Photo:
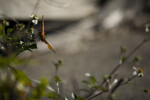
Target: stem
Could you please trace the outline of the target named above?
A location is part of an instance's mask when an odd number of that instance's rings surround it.
[[[124,62],[118,64],[112,71],[109,75],[109,77],[113,75],[121,66],[122,65],[131,57],[134,53],[135,52],[147,41],[145,39],[139,44],[129,53]]]
[[[32,14],[36,14],[38,10],[38,7],[40,3],[40,0],[37,0],[36,5],[35,3],[34,9]]]
[[[97,93],[96,93],[92,96],[89,97],[85,100],[90,100],[94,98],[103,93],[103,91],[97,91]]]
[[[129,53],[124,62],[120,63],[117,65],[116,66],[110,73],[108,77],[111,77],[121,66],[122,65],[126,62],[127,62],[128,59],[141,47],[142,47],[143,44],[149,40],[145,39],[139,44]],[[90,96],[86,99],[89,100],[90,100],[94,98],[103,93],[104,92],[100,91],[97,93],[93,95],[92,93],[93,96]],[[105,83],[104,79],[103,82],[99,85],[101,86]],[[134,77],[130,79],[129,80],[128,82],[132,80]],[[122,83],[121,85],[123,85]],[[95,91],[93,92],[95,93]],[[125,84],[125,83],[124,82],[124,84]]]
[[[129,80],[121,84],[121,86],[127,84],[135,78],[138,76],[132,76],[132,77],[128,79]]]

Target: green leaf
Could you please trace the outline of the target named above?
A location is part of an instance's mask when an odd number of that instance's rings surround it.
[[[60,83],[61,81],[59,77],[57,76],[54,77],[56,82]]]
[[[62,64],[62,60],[58,60],[57,62],[54,62],[55,67],[56,71],[57,74],[59,68],[60,67],[64,64]]]
[[[62,60],[58,60],[58,62],[53,64],[55,65],[55,66],[58,70],[58,67],[62,66]]]
[[[127,50],[125,46],[120,46],[120,51],[121,53],[125,53]]]
[[[89,81],[85,80],[82,81],[82,82],[87,85],[91,85],[91,83]]]
[[[13,38],[9,38],[8,36],[7,40],[10,41],[8,40],[13,40]]]
[[[4,57],[0,56],[0,67],[7,67],[11,65],[11,66],[16,65],[18,65],[24,63],[24,60],[19,59],[15,57]]]
[[[22,47],[18,54],[26,50],[30,51],[31,53],[32,51],[32,49],[37,49],[37,45],[35,43],[30,45],[27,45],[27,43],[26,43],[22,44],[21,48]]]
[[[48,85],[48,83],[46,79],[44,78],[41,79],[41,84],[46,85],[44,86]]]
[[[15,30],[12,28],[8,28],[7,31],[8,34],[12,32],[13,31]]]
[[[77,99],[75,100],[87,100],[81,97],[77,97]]]
[[[32,84],[30,80],[26,75],[25,73],[20,70],[15,70],[14,68],[14,74],[16,78],[17,81],[18,79],[18,81],[31,87],[32,87]]]
[[[101,85],[100,90],[103,90],[101,91],[106,92],[106,89],[102,86]]]
[[[0,24],[0,35],[2,35],[2,37],[5,33],[5,26],[2,24]]]
[[[134,59],[135,62],[138,62],[142,59],[141,56],[136,56]]]
[[[96,78],[93,76],[89,76],[89,78],[92,82],[94,84],[97,82]]]
[[[59,94],[52,92],[48,92],[47,95],[49,99],[58,100],[59,96]]]
[[[121,63],[123,63],[126,59],[126,57],[124,55],[121,59]]]
[[[0,66],[2,67],[9,66],[11,62],[11,58],[5,57],[0,56]]]
[[[25,27],[25,25],[21,23],[17,24],[16,23],[16,28],[19,30],[23,30]]]
[[[33,45],[28,45],[27,48],[32,49],[37,49],[37,45],[35,44],[31,44]]]
[[[47,79],[42,78],[40,82],[34,89],[32,92],[33,97],[37,99],[40,99],[38,98],[43,97],[47,95],[45,91],[48,84],[49,83],[45,80]]]

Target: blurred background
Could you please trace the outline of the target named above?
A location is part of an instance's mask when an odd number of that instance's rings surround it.
[[[54,76],[55,70],[53,62],[57,61],[58,59],[62,59],[63,65],[59,70],[59,74],[64,83],[64,87],[67,93],[71,94],[70,91],[76,91],[77,87],[78,88],[86,87],[80,82],[87,77],[83,75],[88,72],[95,76],[97,79],[102,80],[103,76],[110,73],[113,69],[120,61],[120,46],[126,46],[128,52],[124,55],[127,55],[146,37],[150,34],[145,32],[145,25],[150,23],[150,0],[0,0],[0,16],[1,18],[5,16],[16,19],[16,20],[27,23],[31,19],[29,15],[37,14],[39,18],[39,24],[34,28],[38,31],[41,27],[41,18],[43,14],[45,17],[45,30],[46,38],[56,51],[56,54],[52,53],[42,41],[37,41],[38,49],[31,53],[27,51],[19,55],[20,57],[34,60],[34,64],[26,65],[20,68],[32,79],[38,80],[42,77],[49,79]],[[132,68],[133,66],[140,67],[144,72],[144,77],[135,79],[132,85],[126,85],[119,88],[116,92],[121,100],[150,100],[150,95],[143,92],[142,89],[146,88],[150,88],[150,79],[149,75],[150,69],[150,42],[148,41],[138,50],[129,58],[128,62],[123,65],[115,74],[119,77],[128,77],[132,76],[133,69]],[[133,63],[134,56],[141,56],[142,60],[138,64]],[[107,100],[103,94],[94,100]]]

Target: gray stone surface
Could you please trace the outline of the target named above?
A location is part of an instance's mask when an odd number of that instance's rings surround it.
[[[56,51],[56,54],[54,54],[49,50],[45,44],[40,41],[37,43],[38,49],[33,51],[33,53],[26,52],[20,55],[26,58],[29,58],[34,60],[32,65],[26,65],[21,68],[30,78],[38,80],[42,77],[45,77],[50,80],[53,76],[55,72],[53,62],[59,60],[57,59],[62,59],[63,65],[59,70],[59,74],[64,83],[64,87],[67,95],[71,95],[70,91],[80,88],[85,87],[85,85],[81,84],[81,81],[87,78],[83,75],[88,72],[95,76],[97,79],[101,80],[104,75],[110,73],[115,66],[119,63],[120,57],[120,46],[124,44],[127,48],[127,55],[143,40],[146,35],[144,31],[144,25],[147,21],[144,16],[135,18],[135,14],[131,10],[124,12],[116,6],[109,4],[110,8],[107,9],[97,15],[84,19],[78,23],[72,24],[60,31],[58,31],[51,35],[47,35],[46,38],[52,45]],[[149,46],[150,42],[147,42],[136,52],[133,55],[116,73],[120,77],[128,77],[132,76],[133,70],[132,68],[135,64],[132,62],[135,56],[138,55],[142,57],[142,61],[136,66],[143,69],[144,73],[144,78],[138,78],[130,85],[122,86],[117,92],[117,94],[120,98],[120,100],[148,100],[150,99],[149,95],[143,93],[142,89],[146,88],[150,88],[149,84],[150,82],[149,71],[150,73],[149,65],[150,67],[150,50]],[[64,20],[76,19],[82,18],[93,13],[93,6],[83,6],[84,4],[90,5],[84,0],[67,0],[57,1],[52,0],[50,6],[43,1],[42,0],[38,12],[41,17],[44,13],[46,19],[60,19]],[[0,10],[11,16],[17,18],[27,19],[29,13],[32,13],[34,5],[36,1],[28,1],[24,2],[20,1],[16,2],[9,0],[8,4],[3,0],[1,0],[0,7],[8,9]],[[100,27],[105,28],[104,30],[100,30],[97,33],[93,28],[98,21]],[[121,24],[122,20],[128,19],[132,21],[133,17],[136,21],[131,23]],[[61,5],[65,5],[66,1],[69,7],[58,7],[57,4]],[[94,100],[107,100],[106,98],[102,98],[103,96],[98,97]],[[17,8],[13,8],[16,10],[11,11],[11,8],[18,4]],[[23,8],[27,8],[25,9],[18,9],[19,4]],[[121,4],[125,4],[120,1],[118,5]],[[22,10],[25,11],[18,16]],[[45,27],[52,27],[47,24]],[[118,19],[116,21],[116,15]],[[133,28],[132,25],[136,25]],[[98,20],[95,18],[99,18]],[[110,25],[106,25],[110,23]]]
[[[64,86],[68,94],[73,89],[74,84],[77,89],[77,84],[72,83],[75,78],[79,84],[80,89],[84,85],[80,83],[83,79],[87,78],[83,75],[88,72],[97,77],[100,81],[104,75],[110,73],[113,68],[119,63],[120,55],[120,46],[124,44],[127,48],[127,54],[131,52],[144,38],[146,35],[144,29],[139,31],[131,30],[131,28],[127,26],[120,26],[115,28],[110,31],[106,31],[103,33],[94,33],[90,27],[84,25],[80,23],[69,27],[62,31],[58,34],[51,35],[47,37],[47,40],[52,41],[53,45],[56,50],[57,54],[51,53],[44,43],[40,42],[38,44],[38,48],[42,50],[35,50],[31,56],[35,61],[35,65],[24,67],[23,69],[31,79],[39,79],[42,77],[46,77],[49,79],[54,75],[55,71],[53,61],[56,61],[58,59],[63,59],[63,67],[60,67],[59,74],[64,83]],[[150,42],[147,42],[130,58],[128,62],[121,67],[116,73],[120,77],[131,77],[133,72],[132,68],[134,65],[132,61],[136,55],[140,55],[142,57],[142,61],[136,66],[142,68],[144,72],[144,77],[136,79],[131,85],[122,86],[117,93],[120,97],[121,100],[129,100],[131,99],[142,100],[140,99],[149,100],[149,96],[143,93],[142,89],[149,87],[149,68],[148,68],[150,64],[149,59],[150,56],[149,51],[150,50],[149,45]],[[104,100],[106,99],[101,99]]]
[[[37,11],[37,14],[40,18],[43,14],[45,15],[45,19],[69,20],[74,20],[83,18],[90,15],[91,14],[95,11],[95,8],[93,4],[89,3],[90,0],[40,0],[40,2],[35,11],[35,14]],[[25,19],[29,19],[29,15],[32,15],[34,10],[35,5],[38,0],[0,0],[0,15],[6,15],[13,18],[25,20]]]

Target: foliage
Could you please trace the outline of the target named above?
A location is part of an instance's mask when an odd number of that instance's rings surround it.
[[[38,33],[34,33],[34,27],[38,22],[38,17],[34,15],[32,19],[32,24],[28,26],[24,24],[20,23],[14,23],[13,25],[9,26],[9,22],[5,20],[1,20],[0,23],[0,100],[39,100],[45,98],[52,100],[68,100],[69,97],[67,97],[60,93],[60,87],[63,83],[63,82],[58,74],[59,69],[63,64],[61,60],[54,62],[55,70],[56,68],[56,73],[54,76],[54,80],[56,84],[56,89],[55,87],[53,88],[47,80],[43,78],[39,81],[29,79],[27,75],[22,71],[17,69],[16,66],[17,66],[24,63],[24,60],[18,58],[18,55],[22,52],[26,51],[27,50],[31,52],[32,52],[33,49],[37,49],[36,40],[36,34]],[[149,39],[144,39],[129,55],[125,56],[124,56],[127,51],[126,47],[121,45],[120,49],[121,55],[120,63],[113,69],[111,73],[107,75],[100,81],[94,76],[89,73],[84,74],[87,78],[88,79],[82,81],[84,84],[88,86],[88,96],[82,96],[77,93],[72,93],[72,98],[70,99],[77,100],[90,100],[101,94],[105,92],[109,92],[110,94],[111,95],[115,93],[116,89],[125,84],[127,84],[134,79],[138,77],[143,77],[143,70],[138,67],[133,67],[134,71],[133,72],[133,76],[129,77],[126,81],[124,78],[116,78],[114,73],[121,67],[121,65],[125,63],[132,54],[148,40]],[[141,56],[136,56],[134,60],[133,61],[137,63],[141,60]],[[144,93],[149,93],[150,89],[144,89]],[[32,81],[36,82],[38,84],[34,85]]]

